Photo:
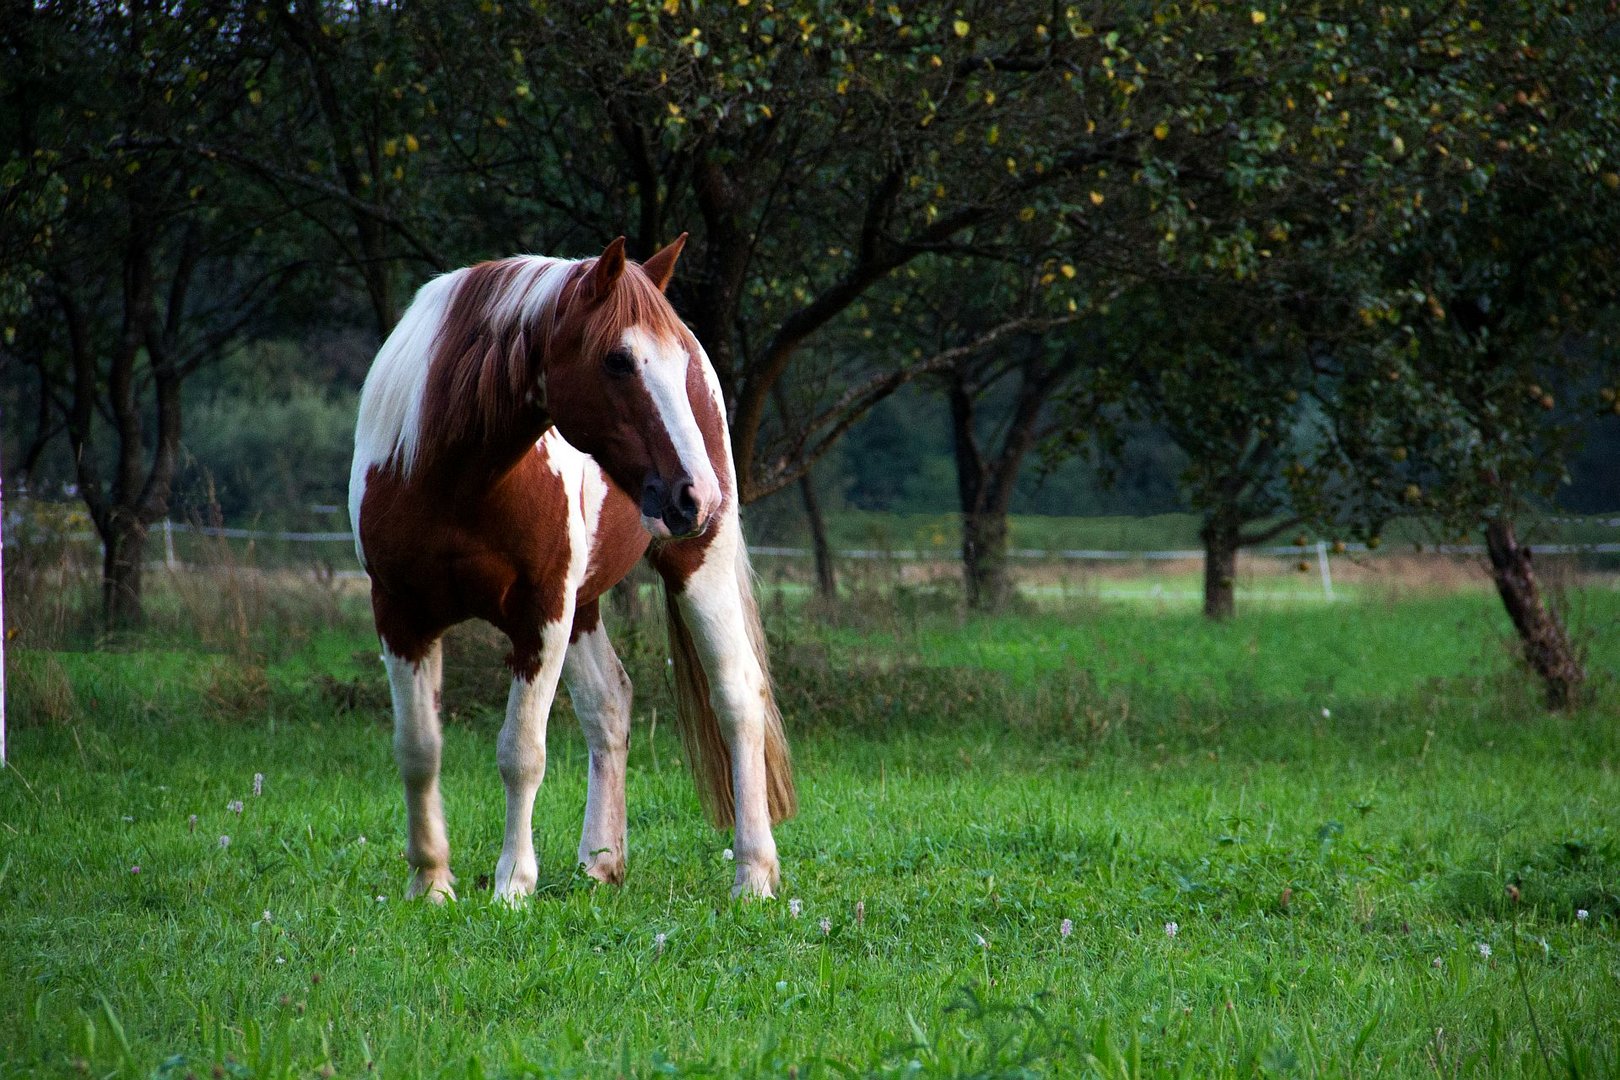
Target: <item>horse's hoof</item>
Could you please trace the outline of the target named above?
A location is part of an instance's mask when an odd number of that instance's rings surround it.
[[[494,894],[497,899],[515,905],[521,902],[534,892],[538,878],[538,867],[531,861],[521,865],[508,866],[504,859],[497,869],[495,881]]]
[[[622,885],[625,875],[625,862],[622,856],[600,854],[588,860],[581,860],[585,874],[599,883],[617,886]]]
[[[775,889],[779,883],[779,871],[774,859],[769,865],[739,863],[734,884],[731,893],[733,899],[771,899],[775,897]]]
[[[408,899],[424,898],[432,903],[440,904],[457,899],[452,883],[454,879],[448,870],[427,871],[418,870],[413,875],[406,892]]]

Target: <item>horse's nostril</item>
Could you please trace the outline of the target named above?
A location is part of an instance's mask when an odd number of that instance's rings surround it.
[[[674,502],[675,507],[684,514],[690,516],[695,516],[698,510],[698,504],[694,494],[694,484],[689,480],[683,480],[677,485]]]
[[[662,481],[655,475],[649,475],[645,481],[640,502],[640,509],[644,516],[657,519],[663,517],[668,490]]]
[[[674,536],[690,535],[699,523],[703,510],[702,490],[690,476],[683,474],[667,482],[655,474],[649,474],[643,485],[641,507],[643,515],[648,518],[662,521]]]

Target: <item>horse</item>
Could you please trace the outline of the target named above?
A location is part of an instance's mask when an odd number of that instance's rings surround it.
[[[600,598],[645,556],[662,580],[684,755],[712,824],[734,830],[734,897],[771,897],[780,881],[773,827],[797,807],[788,749],[774,696],[739,513],[736,476],[719,384],[707,354],[664,296],[686,234],[638,265],[626,259],[623,236],[590,259],[515,256],[458,269],[425,283],[379,351],[362,388],[348,498],[358,557],[370,577],[371,603],[393,701],[395,757],[405,792],[410,897],[456,898],[440,792],[442,635],[455,623],[482,618],[508,638],[511,685],[496,755],[506,794],[505,833],[493,883],[495,896],[512,901],[532,893],[539,877],[532,837],[532,809],[545,770],[547,720],[560,676],[565,676],[589,751],[588,790],[577,860],[597,882],[622,883],[626,856],[625,781],[633,689],[601,621]]]

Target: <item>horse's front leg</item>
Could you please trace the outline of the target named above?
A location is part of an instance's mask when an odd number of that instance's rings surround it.
[[[408,829],[406,856],[412,872],[406,895],[412,898],[425,895],[436,903],[455,898],[439,782],[442,739],[439,716],[439,698],[442,670],[442,647],[435,640],[417,661],[408,661],[385,648],[383,657],[388,674],[395,717],[394,753],[404,786]]]
[[[779,863],[771,825],[767,763],[767,712],[771,689],[754,647],[749,623],[757,618],[751,596],[745,600],[739,575],[737,546],[742,542],[733,521],[712,544],[698,569],[680,586],[676,598],[708,680],[711,702],[731,756],[734,809],[735,878],[731,895],[772,897],[779,881]]]
[[[573,614],[571,603],[560,620],[544,624],[536,640],[519,642],[515,639],[511,663],[514,672],[506,719],[498,738],[498,762],[506,793],[506,814],[503,844],[494,882],[495,896],[512,901],[533,893],[539,872],[533,845],[532,816],[535,799],[545,771],[547,721],[566,653]]]

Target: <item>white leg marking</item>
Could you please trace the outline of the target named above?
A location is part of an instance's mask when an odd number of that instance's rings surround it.
[[[394,753],[404,786],[408,825],[407,860],[413,871],[406,893],[410,898],[425,895],[436,902],[455,898],[439,784],[442,737],[437,709],[442,670],[442,646],[436,641],[419,663],[411,663],[384,650],[395,715]]]
[[[507,717],[498,738],[498,763],[506,791],[506,817],[503,844],[493,885],[496,897],[512,901],[532,893],[537,882],[538,870],[533,844],[532,817],[535,798],[545,772],[547,721],[563,663],[573,611],[570,603],[562,620],[547,624],[542,631],[541,665],[533,680],[514,678],[510,689]]]
[[[765,682],[745,625],[736,560],[740,533],[734,511],[728,511],[701,567],[688,580],[678,600],[707,675],[713,704],[733,759],[736,875],[732,895],[772,897],[779,880],[779,864],[769,816],[764,751]]]
[[[631,683],[602,626],[582,636],[569,647],[565,670],[570,695],[589,749],[588,791],[578,858],[588,875],[600,881],[617,884],[623,880],[627,850],[625,782],[632,700]]]

